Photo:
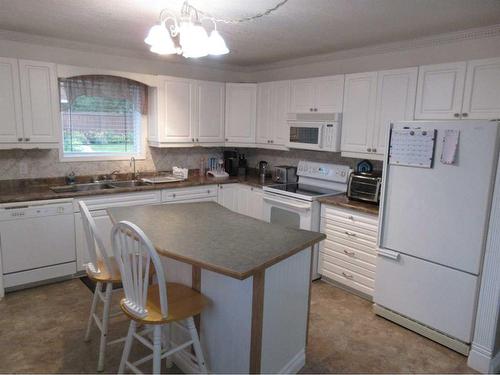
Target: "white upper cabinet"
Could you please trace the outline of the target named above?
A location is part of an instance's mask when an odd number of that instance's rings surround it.
[[[231,143],[239,143],[250,144],[255,143],[256,125],[256,101],[257,85],[246,83],[226,83],[225,132],[225,141]]]
[[[342,131],[342,145],[341,149],[345,156],[358,157],[373,159],[382,159],[386,145],[386,133],[390,122],[405,120],[412,120],[414,116],[415,96],[417,82],[418,68],[412,68],[346,75],[345,98]]]
[[[372,147],[372,152],[382,155],[385,152],[387,131],[391,122],[405,120],[413,120],[414,116],[415,101],[418,71],[418,68],[413,68],[383,71],[378,72],[377,89],[377,99]]]
[[[23,140],[23,129],[21,109],[21,99],[19,82],[18,63],[17,59],[4,58],[0,58],[0,115],[2,119],[2,124],[0,127],[0,143],[15,143]]]
[[[199,81],[197,85],[197,102],[198,106],[197,115],[197,130],[195,136],[197,142],[204,143],[217,143],[224,142],[224,119],[225,97],[225,84],[218,82]]]
[[[274,120],[272,144],[285,145],[288,139],[288,131],[287,116],[290,111],[290,81],[278,81],[273,83],[273,94],[271,99],[272,107],[274,110],[273,118]]]
[[[344,75],[331,76],[308,79],[291,80],[291,106],[290,111],[294,113],[307,113],[311,112],[334,113],[338,113],[342,112],[343,105],[344,83]]]
[[[222,144],[224,140],[224,118],[225,84],[220,82],[200,81],[168,77],[161,77],[157,89],[149,88],[149,125],[148,138],[150,145],[157,146],[174,147],[180,145],[190,145],[218,143]]]
[[[419,68],[418,88],[415,115],[415,119],[495,119],[500,118],[500,58],[443,64],[423,66]]]
[[[373,139],[373,131],[375,120],[375,112],[377,89],[377,72],[367,72],[369,73],[351,74],[345,76],[345,88],[344,107],[342,124],[341,147],[342,152],[365,153],[370,153]]]
[[[271,101],[273,88],[273,82],[267,82],[265,83],[259,83],[257,86],[257,109],[256,132],[256,143],[263,144],[269,144],[273,136],[272,133],[272,121],[271,117],[272,105]]]
[[[466,62],[458,62],[455,63],[420,66],[419,70],[417,94],[415,113],[415,119],[452,119],[460,117],[465,79],[466,69]]]
[[[494,59],[476,60],[467,62],[467,70],[462,111],[462,118],[483,119],[496,119],[500,118],[500,57]]]
[[[22,110],[24,135],[24,141],[30,143],[57,143],[59,138],[58,130],[60,122],[59,113],[59,100],[56,68],[55,64],[35,61],[19,60],[20,83],[21,89]]]
[[[170,78],[164,80],[163,84],[164,94],[164,137],[163,141],[168,142],[178,142],[182,143],[195,141],[194,136],[195,103],[196,99],[195,89],[196,81]]]
[[[289,111],[290,85],[290,81],[279,81],[275,82],[258,83],[257,94],[257,116],[256,139],[256,143],[266,145],[285,145],[287,137],[287,115]]]

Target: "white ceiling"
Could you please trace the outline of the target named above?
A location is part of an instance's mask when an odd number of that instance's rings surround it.
[[[227,55],[216,59],[226,64],[249,66],[384,43],[393,42],[488,25],[500,24],[500,0],[290,0],[284,6],[271,15],[252,22],[235,25],[220,24],[218,28],[226,40],[231,52]],[[178,15],[183,0],[0,0],[0,29],[127,49],[149,53],[143,40],[150,26],[157,21],[160,9],[166,8]],[[190,0],[191,4],[217,17],[234,18],[252,15],[275,5],[279,0]],[[184,59],[179,57],[168,57],[172,59]]]

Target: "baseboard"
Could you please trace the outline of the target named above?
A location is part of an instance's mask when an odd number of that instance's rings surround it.
[[[303,349],[293,357],[279,372],[281,374],[295,374],[297,373],[304,367],[305,363],[305,349]]]
[[[499,373],[500,371],[500,350],[491,361],[489,373]]]
[[[375,304],[373,306],[373,311],[378,315],[384,318],[392,321],[427,338],[451,349],[465,356],[469,354],[470,349],[469,345],[435,330],[409,318],[398,314],[379,305]]]
[[[492,364],[491,352],[483,347],[473,343],[471,347],[471,350],[468,357],[467,365],[471,368],[481,373],[490,373],[490,367]]]

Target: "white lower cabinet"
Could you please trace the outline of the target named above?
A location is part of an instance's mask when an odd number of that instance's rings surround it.
[[[321,230],[328,237],[321,243],[320,248],[319,273],[325,277],[368,295],[372,297],[374,288],[378,224],[378,219],[376,215],[360,213],[358,211],[323,205],[321,219]]]
[[[221,205],[229,209],[238,213],[262,220],[263,216],[263,192],[261,188],[248,186],[243,184],[222,184],[219,185],[217,202]]]

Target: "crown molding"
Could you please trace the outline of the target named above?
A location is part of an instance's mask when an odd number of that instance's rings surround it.
[[[196,60],[192,59],[188,60],[177,56],[161,56],[150,53],[146,51],[142,51],[131,49],[99,45],[90,43],[58,38],[37,35],[9,30],[0,29],[0,40],[39,45],[68,49],[86,52],[125,57],[134,58],[151,61],[160,61],[169,64],[173,64],[185,66],[190,65],[225,71],[241,72],[243,67],[207,60]]]
[[[324,62],[324,61],[339,60],[381,54],[436,46],[470,40],[474,40],[500,37],[500,24],[483,27],[467,29],[459,31],[434,35],[426,37],[394,42],[375,45],[339,51],[335,52],[291,59],[277,61],[272,63],[248,66],[244,67],[246,72],[250,73],[301,65]]]

